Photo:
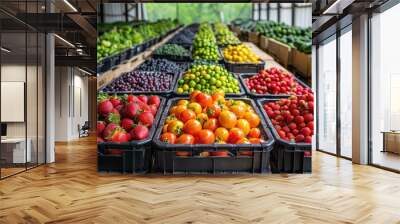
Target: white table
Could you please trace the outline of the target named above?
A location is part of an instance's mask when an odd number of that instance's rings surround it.
[[[1,144],[2,150],[3,152],[3,147],[7,147],[7,149],[6,150],[10,149],[8,147],[13,147],[11,148],[13,152],[12,154],[13,156],[12,162],[15,163],[22,163],[31,162],[31,145],[32,143],[30,138],[27,138],[26,141],[28,143],[25,152],[25,138],[4,138],[6,139],[1,139]]]

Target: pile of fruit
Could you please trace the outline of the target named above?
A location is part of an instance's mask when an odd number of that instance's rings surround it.
[[[122,96],[101,94],[98,96],[97,109],[98,114],[97,131],[97,142],[112,142],[121,143],[136,140],[143,140],[149,138],[149,130],[154,124],[154,119],[161,103],[159,96],[151,96],[139,95],[141,96],[128,95]]]
[[[223,54],[225,59],[230,62],[233,63],[252,63],[256,64],[260,63],[260,58],[247,46],[243,44],[239,44],[241,45],[233,45],[235,46],[230,45],[227,47],[223,49]]]
[[[104,92],[108,92],[112,93],[117,92],[151,92],[149,91],[158,92],[167,91],[171,89],[174,83],[173,84],[174,75],[169,73],[160,72],[138,71],[133,71],[124,74],[105,87],[102,91]]]
[[[165,44],[154,51],[154,54],[157,55],[178,56],[176,57],[190,57],[190,51],[181,46],[176,44]]]
[[[168,73],[180,73],[185,71],[189,68],[187,63],[182,63],[178,64],[172,61],[171,61],[164,59],[149,59],[139,66],[136,70],[143,71],[160,71]]]
[[[304,87],[296,81],[295,77],[291,74],[280,69],[274,67],[269,69],[260,71],[259,73],[249,78],[245,78],[244,81],[245,84],[250,91],[259,94],[271,94],[278,95],[276,94],[301,95],[311,93],[311,89]]]
[[[200,25],[199,30],[196,34],[196,35],[193,41],[193,45],[192,55],[193,59],[198,60],[203,60],[218,61],[220,58],[217,45],[216,40],[211,27],[209,24],[205,23]]]
[[[239,81],[229,72],[223,67],[219,65],[211,64],[198,64],[192,66],[189,70],[184,73],[180,80],[178,80],[178,87],[177,92],[181,94],[184,93],[191,93],[196,90],[205,92],[206,93],[212,93],[217,90],[221,90],[227,93],[240,93]]]
[[[217,41],[217,43],[219,46],[232,45],[240,44],[240,40],[233,34],[225,24],[221,23],[215,23],[214,25],[214,29]]]
[[[189,27],[187,28],[186,28],[179,33],[170,40],[169,43],[174,44],[182,44],[191,45],[193,41],[195,34],[195,32],[191,31],[194,29],[190,29]]]
[[[314,95],[310,93],[305,95],[299,96],[292,96],[286,99],[281,99],[278,101],[265,103],[263,107],[266,112],[279,136],[284,140],[297,143],[301,142],[310,143],[312,142],[312,136],[314,132],[314,120],[313,116],[314,106]]]
[[[176,105],[172,106],[169,111],[169,115],[166,119],[162,127],[162,134],[160,137],[160,141],[170,144],[211,144],[215,143],[220,144],[258,144],[263,142],[260,129],[260,118],[250,105],[240,100],[225,99],[221,90],[211,95],[198,91],[195,91],[190,95],[189,100],[179,100]]]

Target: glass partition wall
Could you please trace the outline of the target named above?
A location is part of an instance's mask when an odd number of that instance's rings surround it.
[[[1,83],[0,88],[1,92],[0,105],[1,136],[0,153],[0,178],[2,179],[15,174],[45,163],[45,66],[45,35],[39,32],[9,15],[0,11],[0,79]],[[20,2],[18,6],[23,7],[24,2]]]
[[[316,70],[317,74],[316,82],[317,94],[317,127],[316,146],[317,150],[349,159],[352,157],[352,65],[352,38],[351,25],[350,25],[318,44],[316,54],[317,66]]]

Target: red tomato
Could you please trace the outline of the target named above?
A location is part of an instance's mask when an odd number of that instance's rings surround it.
[[[176,143],[179,144],[194,144],[195,139],[192,135],[188,134],[183,134],[177,139]]]
[[[210,118],[212,119],[208,119],[203,125],[203,128],[206,129],[213,131],[215,131],[218,127],[218,120],[214,118]]]
[[[196,143],[199,144],[211,144],[215,142],[215,136],[213,132],[211,130],[203,129],[196,133]]]
[[[167,132],[165,133],[160,136],[160,140],[163,142],[170,144],[175,144],[176,140],[176,135],[170,132]]]
[[[233,144],[237,143],[240,139],[244,138],[245,136],[242,130],[238,128],[232,128],[231,130],[230,128],[228,139],[228,143],[232,143]]]
[[[203,93],[200,93],[198,94],[194,97],[196,102],[200,104],[203,108],[209,107],[213,105],[213,101],[211,96],[207,94]]]

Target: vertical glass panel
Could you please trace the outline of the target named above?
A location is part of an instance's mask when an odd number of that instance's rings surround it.
[[[269,14],[270,12],[270,15],[269,20],[274,21],[278,21],[278,3],[269,3],[270,9]]]
[[[281,3],[280,6],[280,22],[282,22],[288,25],[292,25],[292,4],[290,3]]]
[[[268,16],[267,6],[268,3],[260,3],[261,5],[261,20],[267,20]]]
[[[340,40],[340,98],[340,111],[341,133],[341,155],[347,157],[352,158],[352,34],[351,30],[341,35]]]
[[[311,3],[296,3],[295,10],[295,26],[306,28],[311,27],[312,21],[312,7]]]
[[[21,32],[2,32],[1,37],[1,48],[7,50],[1,50],[1,121],[2,127],[1,152],[1,168],[2,178],[25,170],[26,162],[31,162],[31,151],[26,149],[29,144],[27,146],[26,137],[25,102],[26,80],[26,35],[25,31]]]
[[[254,20],[258,20],[259,18],[259,3],[254,3],[253,6],[253,18]]]
[[[38,144],[37,142],[38,150],[38,164],[42,164],[45,163],[45,91],[46,87],[45,82],[45,62],[46,58],[45,47],[45,35],[40,33],[38,36],[38,57],[39,61],[38,66],[38,76],[37,80],[38,96],[37,101],[38,99],[38,118],[37,116],[38,122]]]
[[[398,56],[400,49],[398,42],[398,30],[392,27],[398,27],[398,21],[400,21],[400,5],[397,5],[392,8],[380,14],[374,15],[371,20],[372,32],[372,43],[371,56],[372,60],[371,89],[371,119],[372,155],[372,163],[400,171],[400,103],[399,99],[400,91],[400,70]]]
[[[318,130],[319,142],[318,149],[332,153],[336,153],[336,91],[336,39],[334,39],[325,44],[319,46],[318,53]]]

